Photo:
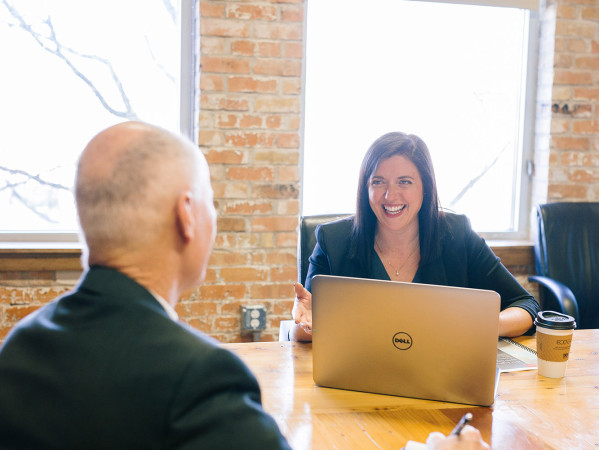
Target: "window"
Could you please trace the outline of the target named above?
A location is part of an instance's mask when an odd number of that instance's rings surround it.
[[[536,77],[536,12],[520,8],[391,0],[373,0],[367,3],[331,0],[324,2],[309,2],[307,15],[304,142],[303,140],[302,215],[355,212],[356,183],[362,157],[375,138],[389,131],[402,131],[420,136],[431,150],[442,207],[468,215],[475,230],[486,233],[489,238],[525,238],[528,234],[529,182],[526,167],[531,155]]]
[[[189,0],[105,0],[98,2],[71,0],[49,0],[29,1],[1,0],[0,10],[0,59],[3,68],[0,89],[0,118],[3,130],[0,134],[0,240],[45,241],[76,241],[77,224],[72,191],[76,160],[89,139],[102,128],[130,119],[146,121],[193,136],[193,83],[193,2]]]

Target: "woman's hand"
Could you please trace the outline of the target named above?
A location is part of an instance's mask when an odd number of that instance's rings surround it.
[[[292,316],[296,324],[290,333],[290,340],[307,341],[311,340],[312,330],[312,311],[311,304],[312,298],[311,293],[304,288],[301,283],[294,283],[295,299],[292,312]]]

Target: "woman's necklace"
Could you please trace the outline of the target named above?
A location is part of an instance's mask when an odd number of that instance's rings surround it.
[[[390,261],[388,259],[387,263],[395,272],[395,276],[398,277],[400,272],[415,253],[419,248],[419,246],[415,246],[415,247],[405,260],[403,262],[400,267],[396,269]],[[376,240],[375,241],[375,245],[378,250],[379,254],[382,258],[383,253],[380,246]]]

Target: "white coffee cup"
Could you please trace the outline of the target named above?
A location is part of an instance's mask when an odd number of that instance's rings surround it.
[[[540,311],[535,320],[536,330],[538,374],[542,376],[553,378],[560,378],[564,377],[569,356],[573,333],[573,331],[576,326],[575,319],[571,316],[552,311]]]

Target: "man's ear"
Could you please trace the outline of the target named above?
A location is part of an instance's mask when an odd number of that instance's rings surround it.
[[[194,236],[195,218],[193,214],[192,207],[193,198],[190,191],[183,191],[177,199],[176,208],[176,219],[180,234],[185,242],[189,242]]]

